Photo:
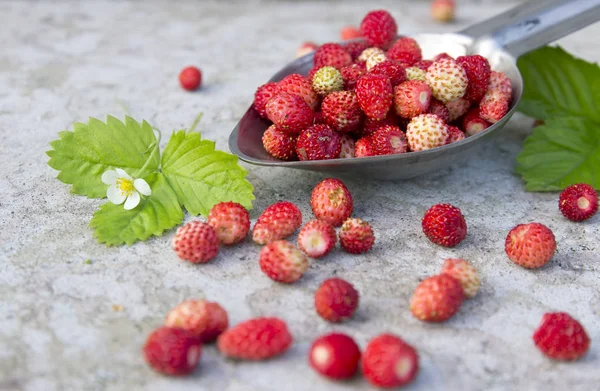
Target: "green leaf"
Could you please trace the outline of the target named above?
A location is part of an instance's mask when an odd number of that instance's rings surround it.
[[[126,244],[130,245],[138,240],[146,240],[152,235],[160,236],[166,230],[180,224],[183,218],[183,213],[176,195],[167,182],[164,176],[158,172],[144,178],[150,186],[152,191],[151,195],[142,199],[137,207],[131,210],[125,210],[123,205],[116,205],[110,202],[104,204],[95,213],[89,225],[95,230],[94,235],[100,243],[105,243],[109,245],[117,245]]]
[[[516,172],[521,175],[526,182],[527,191],[557,191],[576,183],[587,183],[596,188],[600,188],[600,132],[597,124],[588,119],[577,117],[564,117],[547,120],[544,126],[535,127],[533,134],[526,139],[522,152],[518,155]]]
[[[162,171],[173,189],[182,205],[193,215],[201,214],[207,216],[212,206],[219,202],[230,201],[238,202],[248,209],[252,207],[253,193],[253,187],[245,178],[248,172],[239,165],[237,157],[228,153],[216,150],[214,141],[201,140],[199,133],[195,132],[186,133],[182,130],[173,133],[163,153],[162,162]]]
[[[48,165],[59,171],[58,179],[65,183],[72,185],[71,191],[76,194],[85,195],[91,198],[101,198],[106,196],[107,185],[101,183],[101,175],[108,169],[121,168],[134,177],[144,177],[157,170],[160,160],[158,144],[151,126],[145,121],[141,124],[129,117],[125,117],[125,123],[109,115],[106,123],[94,118],[90,118],[88,124],[74,123],[74,131],[64,131],[59,133],[59,139],[50,143],[52,150],[46,152],[49,157]]]
[[[545,120],[557,116],[585,117],[595,121],[600,122],[600,69],[598,65],[576,58],[559,47],[544,47],[520,57],[517,64],[524,81],[524,91],[519,110],[532,117]]]

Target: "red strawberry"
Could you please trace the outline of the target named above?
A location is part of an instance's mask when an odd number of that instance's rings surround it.
[[[272,241],[286,238],[299,228],[302,223],[302,214],[299,208],[291,202],[281,201],[267,207],[259,217],[253,228],[252,234],[254,242],[261,244],[265,244]]]
[[[178,328],[160,327],[152,332],[148,337],[143,347],[143,354],[146,362],[152,369],[162,374],[172,376],[181,376],[189,374],[194,371],[200,359],[201,353],[201,341],[190,331]]]
[[[362,357],[362,371],[367,380],[374,386],[382,388],[393,388],[400,387],[409,383],[415,378],[419,369],[419,359],[418,354],[415,349],[400,338],[391,334],[381,334],[370,341],[367,346]]]
[[[317,44],[313,42],[305,42],[300,45],[296,52],[296,58],[298,58],[313,52],[314,51],[318,48]]]
[[[407,126],[406,134],[410,150],[415,152],[434,148],[445,145],[448,138],[448,127],[438,116],[431,114],[422,114],[412,118],[412,119]]]
[[[266,151],[272,156],[278,159],[285,160],[292,160],[296,158],[295,143],[296,145],[296,137],[278,130],[275,125],[271,125],[264,133],[262,139],[263,145]]]
[[[248,233],[250,226],[250,220],[248,211],[241,204],[233,202],[223,202],[214,205],[209,214],[208,219],[208,224],[212,226],[215,231],[220,242],[227,245],[235,244],[243,240]]]
[[[204,300],[187,300],[174,307],[167,315],[165,321],[165,326],[172,328],[179,328],[188,330],[192,333],[204,343],[213,342],[228,326],[228,313],[217,303]]]
[[[195,220],[188,223],[178,228],[172,242],[172,246],[177,255],[182,259],[194,263],[205,263],[210,261],[217,255],[219,248],[219,239],[213,227],[206,223]]]
[[[363,36],[361,32],[357,27],[353,26],[344,26],[340,31],[340,36],[341,40],[348,40],[357,38],[361,38]]]
[[[314,66],[318,68],[325,66],[331,66],[339,69],[352,63],[352,56],[348,53],[344,47],[336,43],[326,43],[319,47],[315,53],[314,58]]]
[[[399,63],[393,60],[386,60],[376,64],[369,72],[372,74],[376,74],[385,76],[389,78],[393,87],[398,85],[406,80],[406,72],[404,67]]]
[[[556,249],[556,241],[553,233],[549,228],[542,224],[538,223],[531,223],[527,224],[519,224],[510,231],[506,238],[505,245],[505,250],[509,258],[515,263],[526,268],[539,268],[545,265],[553,256]]]
[[[354,254],[360,254],[369,251],[373,246],[375,239],[371,226],[366,222],[358,218],[348,218],[342,225],[339,233],[340,243],[343,249],[348,252]]]
[[[296,150],[299,160],[321,160],[338,158],[341,152],[341,136],[327,125],[323,124],[315,124],[302,131],[296,142]]]
[[[355,142],[353,138],[349,135],[347,134],[343,134],[342,137],[342,149],[340,153],[340,158],[353,158],[354,156]]]
[[[449,116],[449,122],[453,122],[455,121],[467,113],[472,103],[468,100],[463,98],[458,98],[453,100],[446,103],[446,106],[448,110]]]
[[[364,41],[359,41],[355,42],[350,42],[344,45],[344,47],[349,54],[350,54],[353,61],[357,59],[363,51],[369,47],[368,43]]]
[[[358,158],[363,157],[374,156],[374,154],[371,140],[369,136],[365,136],[367,137],[363,137],[356,141],[355,145],[354,156]]]
[[[419,60],[421,61],[417,61],[413,66],[417,67],[422,70],[425,71],[427,71],[429,67],[433,64],[433,61],[431,60]]]
[[[339,91],[337,92],[333,92],[326,96],[322,104],[322,112],[325,123],[340,132],[352,132],[357,130],[360,126],[362,118],[362,112],[358,103],[355,92],[349,91]]]
[[[259,263],[261,270],[265,274],[270,278],[275,281],[283,283],[292,283],[301,278],[308,268],[308,261],[305,254],[299,250],[289,242],[284,240],[277,240],[269,243],[264,246],[260,253]]]
[[[416,80],[409,80],[411,81],[406,81],[394,88],[394,105],[396,113],[400,116],[406,118],[412,118],[420,114],[428,113],[427,112],[431,101],[432,93],[427,83]]]
[[[434,57],[433,62],[435,62],[441,59],[446,59],[455,60],[454,58],[447,53],[445,52],[443,52],[438,54]]]
[[[259,114],[262,118],[267,118],[266,107],[268,101],[276,95],[278,91],[278,87],[277,83],[269,82],[258,87],[255,93],[254,98],[253,107]]]
[[[334,226],[339,226],[352,214],[353,208],[353,199],[351,194],[348,189],[340,179],[328,178],[322,181],[315,186],[312,192],[310,202],[313,213],[317,219],[325,221]]]
[[[299,74],[291,74],[282,79],[278,84],[278,91],[298,95],[306,102],[313,111],[317,109],[320,99],[316,92],[312,88],[312,84],[310,80]]]
[[[355,89],[359,105],[367,117],[380,120],[385,118],[392,104],[393,94],[392,86],[389,78],[379,75],[367,74],[358,79]]]
[[[410,309],[414,317],[422,321],[435,322],[442,322],[448,320],[458,311],[464,300],[464,294],[463,289],[459,281],[453,277],[447,274],[443,274],[431,277],[422,281],[417,287],[410,302]]]
[[[489,83],[486,92],[490,92],[497,93],[509,99],[510,100],[512,93],[512,84],[510,78],[505,74],[501,72],[492,71],[490,75]]]
[[[316,291],[314,300],[315,308],[318,314],[324,319],[331,322],[341,322],[352,317],[358,306],[359,302],[359,294],[353,286],[345,280],[338,278],[331,278],[324,281]]]
[[[598,212],[598,195],[595,189],[591,186],[587,184],[574,184],[564,189],[561,193],[559,199],[559,208],[562,214],[571,221],[579,222],[590,218]]]
[[[409,67],[414,65],[418,63],[422,60],[422,54],[421,49],[418,44],[413,38],[407,37],[402,37],[395,41],[394,43],[387,53],[387,57],[392,60],[398,61],[400,63],[405,67]]]
[[[322,375],[332,379],[339,380],[351,378],[357,371],[361,354],[358,346],[352,338],[344,334],[338,333],[332,333],[323,336],[315,340],[310,348],[309,357],[309,362],[312,368]]]
[[[266,109],[268,118],[276,125],[277,129],[283,132],[294,135],[299,133],[313,122],[313,113],[310,107],[300,96],[282,92],[267,102]]]
[[[582,325],[568,314],[563,312],[557,312],[544,314],[540,325],[533,335],[534,342],[540,351],[550,358],[558,360],[576,360],[586,355],[590,345],[590,339]]]
[[[372,148],[375,155],[387,155],[407,152],[407,140],[405,134],[396,126],[385,125],[379,128],[370,136]]]
[[[487,121],[480,117],[479,112],[479,107],[474,107],[468,111],[462,121],[463,130],[470,136],[474,135],[481,132],[489,127],[491,125]]]
[[[179,76],[179,80],[181,85],[184,89],[189,91],[193,91],[199,88],[201,84],[202,79],[201,70],[194,66],[190,66],[185,68],[180,72]]]
[[[510,99],[500,94],[496,94],[488,92],[481,101],[479,109],[481,118],[493,124],[501,120],[508,112],[510,108]]]
[[[351,64],[351,65],[341,68],[340,71],[344,81],[344,88],[347,90],[352,90],[355,88],[357,80],[366,73],[366,68],[364,64]]]
[[[460,243],[467,235],[467,224],[459,208],[457,208],[449,204],[436,204],[427,210],[422,220],[422,227],[425,234],[432,242],[445,247],[453,247]]]
[[[458,128],[454,126],[448,126],[448,137],[446,143],[447,144],[449,144],[457,142],[465,139],[465,135],[463,131],[462,131]]]
[[[479,290],[481,283],[478,273],[474,266],[464,259],[446,259],[442,267],[440,274],[447,274],[459,281],[462,287],[465,298],[473,298]]]
[[[440,22],[448,22],[453,20],[454,18],[455,5],[454,0],[434,0],[431,5],[431,14],[433,19]]]
[[[334,248],[337,238],[335,228],[327,222],[320,220],[312,220],[302,227],[298,236],[298,247],[309,256],[313,258],[319,258],[325,256]]]
[[[268,359],[282,354],[287,351],[293,341],[292,337],[285,322],[277,318],[271,318],[263,317],[261,318],[256,318],[240,323],[234,327],[227,330],[219,336],[217,343],[218,350],[225,356],[234,359],[255,361]]]
[[[393,17],[386,10],[376,10],[368,13],[363,19],[360,26],[360,29],[365,39],[369,45],[385,49],[393,42],[397,35],[397,25]]]
[[[468,85],[464,98],[475,103],[479,102],[483,97],[487,89],[489,83],[491,72],[490,64],[485,57],[478,55],[470,55],[468,56],[461,56],[456,59],[456,62],[463,67],[467,75]]]
[[[436,99],[432,97],[430,103],[429,108],[427,112],[430,114],[437,115],[443,122],[447,123],[449,122],[450,114],[448,108],[443,103]]]
[[[386,125],[393,126],[398,126],[398,119],[396,115],[394,110],[390,110],[387,115],[384,119],[378,120],[367,117],[364,120],[363,124],[362,135],[368,136],[375,132],[379,128]]]
[[[325,124],[323,116],[321,111],[319,111],[314,113],[314,124]]]

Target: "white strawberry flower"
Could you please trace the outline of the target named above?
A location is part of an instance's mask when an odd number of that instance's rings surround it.
[[[140,178],[134,179],[122,169],[117,168],[114,170],[108,170],[102,174],[101,181],[109,186],[107,190],[107,198],[113,203],[117,205],[124,203],[124,209],[129,210],[134,209],[139,203],[141,199],[140,193],[145,196],[149,196],[151,193],[151,188],[145,180]]]

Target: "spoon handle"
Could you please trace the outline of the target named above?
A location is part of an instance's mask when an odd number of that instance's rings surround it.
[[[542,46],[600,20],[600,0],[538,0],[527,2],[495,17],[467,28],[459,33],[484,41],[491,39],[497,44],[511,54],[516,57]]]

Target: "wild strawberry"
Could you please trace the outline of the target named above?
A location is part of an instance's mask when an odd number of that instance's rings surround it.
[[[316,51],[314,57],[314,66],[319,68],[325,66],[331,66],[337,69],[339,69],[352,63],[352,58],[349,54],[344,47],[336,43],[327,43],[320,46]]]
[[[448,109],[449,117],[449,122],[453,122],[455,121],[467,113],[472,103],[466,99],[462,98],[458,98],[453,100],[446,103],[446,108]]]
[[[347,90],[353,90],[355,87],[357,81],[360,77],[366,73],[366,67],[358,64],[352,64],[342,68],[340,71],[344,81],[344,88]]]
[[[400,116],[406,118],[412,118],[420,114],[426,113],[429,107],[432,93],[430,88],[426,83],[421,81],[412,80],[410,81],[406,81],[394,88],[394,105],[396,113]]]
[[[341,40],[348,40],[357,38],[361,38],[363,36],[361,32],[357,27],[353,26],[344,26],[340,31],[340,36]]]
[[[296,150],[299,160],[321,160],[338,158],[341,152],[341,136],[327,125],[323,124],[317,124],[308,127],[300,134],[296,142]]]
[[[318,111],[314,113],[314,119],[313,123],[316,124],[325,124],[324,119],[322,113],[322,111]]]
[[[398,126],[398,119],[395,113],[395,110],[390,110],[384,119],[380,119],[380,120],[367,117],[364,119],[363,124],[362,135],[368,136],[375,132],[379,128],[386,125],[393,126]]]
[[[370,136],[373,153],[376,155],[387,155],[407,152],[407,140],[405,134],[401,131],[399,127],[386,125],[379,128]]]
[[[354,254],[360,254],[369,251],[373,246],[375,239],[371,226],[366,222],[358,218],[348,218],[342,225],[339,234],[340,243],[343,249],[348,252]]]
[[[506,74],[501,72],[493,71],[490,74],[489,83],[486,92],[490,92],[499,94],[509,99],[510,100],[512,93],[512,85],[511,81]]]
[[[479,112],[479,107],[474,107],[467,112],[462,121],[463,130],[470,136],[474,135],[481,132],[489,127],[491,125],[487,121],[480,117]]]
[[[435,98],[445,103],[464,96],[468,85],[467,75],[465,71],[455,60],[448,58],[443,58],[434,62],[428,69],[426,75],[426,80],[430,87]]]
[[[311,83],[311,88],[312,86],[312,81],[314,77],[314,75],[321,67],[313,66],[309,71],[307,76],[307,80]]]
[[[256,361],[269,359],[282,354],[291,346],[293,339],[285,322],[277,318],[272,318],[263,317],[256,318],[240,323],[234,327],[227,330],[218,337],[217,346],[219,350],[224,356],[235,359]]]
[[[178,328],[160,327],[152,332],[148,337],[143,347],[143,352],[144,358],[148,365],[155,371],[165,375],[174,376],[181,376],[189,374],[194,371],[200,359],[201,353],[201,341],[190,331]]]
[[[433,62],[435,62],[441,59],[446,59],[455,60],[454,57],[450,56],[448,53],[444,52],[438,54],[434,57]]]
[[[493,124],[501,120],[508,112],[510,108],[510,100],[499,95],[492,94],[490,95],[486,94],[480,103],[480,116],[485,120]]]
[[[193,91],[199,88],[201,84],[202,78],[201,72],[196,66],[190,66],[185,68],[180,72],[179,76],[179,80],[181,85],[184,89],[189,91]]]
[[[172,328],[180,328],[191,332],[203,343],[213,342],[228,326],[228,313],[217,303],[204,300],[187,300],[174,307],[167,315],[165,321],[165,326]]]
[[[376,53],[368,57],[365,64],[366,66],[367,71],[369,71],[373,68],[380,63],[387,61],[387,57],[386,57],[385,53],[381,52],[382,53]]]
[[[255,93],[254,98],[253,107],[259,114],[262,118],[267,118],[266,107],[268,101],[276,95],[278,91],[278,87],[277,83],[269,82],[258,87]]]
[[[299,250],[289,242],[284,240],[276,240],[265,245],[261,250],[259,260],[259,264],[262,272],[270,278],[275,281],[283,283],[292,283],[301,278],[308,268],[308,261],[305,254]]]
[[[309,256],[313,258],[319,258],[328,254],[334,247],[337,240],[336,232],[334,227],[328,223],[322,220],[312,220],[302,227],[298,236],[298,247]]]
[[[407,128],[406,134],[410,150],[413,151],[420,151],[438,147],[444,145],[448,137],[448,130],[447,126],[438,116],[430,114],[422,114],[413,118],[408,125]]]
[[[448,137],[446,143],[447,144],[449,144],[464,140],[466,137],[463,131],[461,131],[458,127],[448,125]]]
[[[392,104],[393,94],[392,86],[389,78],[379,75],[367,74],[358,79],[355,89],[359,105],[367,117],[375,119],[381,119],[385,118]]]
[[[370,340],[362,356],[362,371],[366,379],[374,386],[384,388],[391,388],[400,387],[409,383],[415,378],[419,369],[419,359],[418,354],[415,349],[400,338],[391,334],[382,334]]]
[[[553,233],[549,228],[542,224],[538,223],[531,223],[527,224],[519,224],[510,231],[506,238],[505,245],[505,250],[509,258],[515,263],[526,268],[539,268],[545,265],[553,256],[556,249],[556,241]]]
[[[314,300],[315,308],[318,314],[324,319],[331,322],[341,322],[352,317],[358,306],[359,302],[359,293],[351,284],[344,280],[339,278],[331,278],[326,280],[320,285],[315,294]]]
[[[570,186],[569,186],[562,191],[559,198],[559,208],[562,214],[571,221],[579,222],[590,218],[598,212],[598,195],[595,189],[591,186],[587,184],[575,184]]]
[[[312,87],[314,91],[320,95],[325,95],[329,94],[333,92],[342,90],[344,86],[344,80],[340,72],[335,68],[331,66],[325,66],[316,71],[312,79]]]
[[[277,129],[285,133],[295,135],[310,125],[313,121],[313,113],[309,105],[300,96],[283,92],[280,92],[273,98],[269,100],[266,106],[266,112],[269,119],[276,125]]]
[[[428,69],[433,63],[433,61],[431,60],[421,60],[417,62],[413,65],[413,66],[418,68],[426,72]]]
[[[576,360],[586,355],[590,346],[590,339],[582,325],[568,314],[563,312],[557,312],[553,313],[547,313],[543,315],[541,323],[533,335],[533,341],[540,351],[550,358],[558,360]]]
[[[333,178],[327,178],[317,184],[312,191],[310,202],[313,213],[317,219],[325,221],[334,226],[339,226],[352,214],[353,208],[353,199],[351,194],[348,189],[341,180]]]
[[[368,13],[363,19],[360,26],[360,29],[365,39],[369,45],[385,49],[393,42],[397,35],[397,25],[393,17],[386,10],[376,10]]]
[[[222,202],[213,206],[208,217],[208,224],[212,226],[216,233],[220,243],[228,245],[234,244],[243,240],[248,233],[250,226],[250,220],[248,211],[241,204],[233,202]]]
[[[377,64],[371,68],[370,73],[375,74],[379,74],[385,76],[389,78],[392,84],[392,86],[396,86],[405,81],[406,81],[406,72],[404,67],[397,62],[392,60],[386,60]]]
[[[318,47],[318,45],[313,42],[305,42],[300,45],[296,52],[296,58],[298,58],[310,53],[314,52]]]
[[[469,299],[474,297],[480,288],[481,282],[477,271],[471,263],[463,259],[446,259],[442,267],[440,274],[446,274],[456,279],[461,284],[465,298]]]
[[[370,56],[377,54],[384,54],[385,56],[385,51],[377,47],[369,47],[365,49],[364,49],[358,57],[357,60],[361,62],[365,62],[365,68],[366,66],[366,62]]]
[[[309,362],[312,368],[322,375],[332,379],[339,380],[351,378],[357,371],[361,355],[359,347],[353,339],[345,334],[337,333],[332,333],[323,336],[315,340],[312,345],[309,352]]]
[[[257,220],[252,233],[253,241],[259,244],[265,244],[272,241],[286,238],[299,228],[302,223],[302,214],[299,208],[291,202],[281,201],[273,204],[266,208]]]
[[[206,223],[194,220],[178,228],[172,242],[172,247],[180,259],[195,263],[205,263],[210,261],[217,255],[219,248],[219,239],[213,227]]]
[[[442,322],[448,320],[458,311],[464,300],[463,288],[458,280],[446,273],[424,279],[417,287],[410,302],[410,309],[414,317],[422,321],[435,322]]]
[[[459,208],[453,206],[449,204],[436,204],[427,210],[422,220],[422,228],[424,233],[432,242],[445,247],[453,247],[460,243],[467,236],[467,224]]]
[[[427,113],[435,115],[439,117],[442,121],[446,123],[450,122],[450,113],[447,107],[443,103],[436,99],[432,97],[430,101],[429,108]]]
[[[356,141],[355,145],[354,156],[358,158],[363,157],[374,156],[374,154],[371,140],[369,136],[365,136]]]
[[[467,75],[468,85],[464,98],[474,103],[479,102],[483,97],[487,89],[490,80],[491,70],[489,62],[485,57],[478,55],[470,55],[468,56],[461,56],[456,59],[456,62],[463,67]]]
[[[339,158],[353,158],[354,156],[355,142],[353,138],[349,135],[347,134],[343,134],[341,138],[342,139],[341,143],[342,147]]]
[[[454,20],[454,16],[455,6],[454,0],[433,0],[431,7],[431,14],[433,19],[440,22],[448,22]]]
[[[314,90],[313,92],[311,81],[305,77],[299,74],[290,74],[280,81],[278,85],[279,92],[286,92],[292,94],[299,95],[309,106],[313,111],[316,110],[320,102],[320,98]]]
[[[325,123],[340,132],[352,132],[357,130],[360,126],[363,115],[354,92],[350,91],[338,91],[331,93],[324,98],[321,108]]]
[[[410,67],[416,64],[422,60],[422,52],[420,47],[416,41],[412,38],[408,37],[402,37],[397,40],[394,43],[387,53],[388,58],[399,62],[405,67]]]
[[[350,42],[345,44],[344,47],[349,54],[350,54],[353,61],[357,59],[365,49],[366,49],[370,46],[364,41],[359,41],[355,42]]]
[[[426,81],[425,77],[426,71],[423,70],[415,66],[413,66],[405,69],[406,77],[407,80],[417,80],[425,82]]]
[[[296,137],[278,130],[275,125],[271,125],[265,132],[262,137],[263,146],[270,155],[278,159],[285,160],[293,160],[296,156],[295,146],[296,142]]]

